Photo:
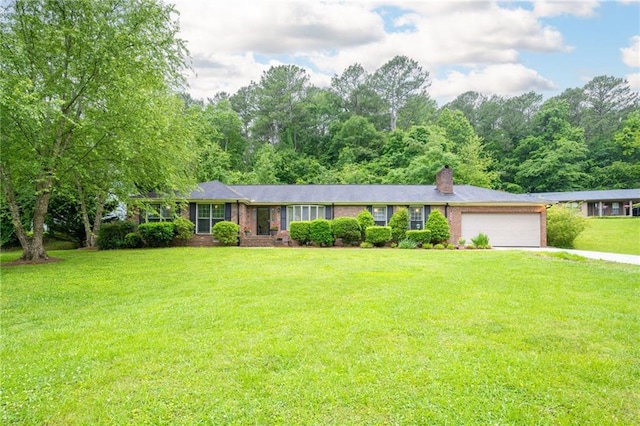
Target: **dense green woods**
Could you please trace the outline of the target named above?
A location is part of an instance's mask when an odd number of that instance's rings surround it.
[[[0,27],[0,126],[2,149],[0,160],[0,243],[17,238],[24,250],[23,259],[46,259],[43,243],[46,222],[50,231],[60,230],[93,247],[104,217],[114,209],[119,200],[137,200],[134,196],[152,191],[171,198],[193,189],[198,181],[219,180],[226,183],[384,183],[431,184],[443,164],[454,168],[456,182],[517,192],[632,187],[640,186],[640,112],[638,96],[622,78],[598,76],[581,88],[573,88],[550,100],[532,92],[510,98],[467,92],[441,108],[429,95],[430,74],[411,58],[396,55],[372,73],[356,63],[348,67],[325,88],[312,85],[307,71],[295,65],[274,66],[235,93],[216,93],[205,101],[190,98],[183,84],[188,57],[173,7],[157,0],[117,0],[61,2],[42,0],[12,0],[4,3]]]
[[[542,95],[532,92],[513,97],[487,96],[474,92],[466,92],[440,108],[428,95],[429,75],[413,60],[398,55],[372,74],[368,74],[358,63],[350,66],[340,75],[334,75],[330,88],[311,86],[306,70],[293,65],[274,66],[264,73],[259,82],[252,82],[233,94],[219,93],[205,101],[185,97],[190,112],[200,127],[199,145],[201,149],[197,178],[200,182],[215,179],[228,183],[386,183],[431,184],[437,171],[444,163],[454,168],[456,182],[517,192],[532,192],[637,187],[640,183],[640,115],[638,94],[630,89],[625,80],[609,76],[596,77],[582,87],[569,89],[558,96],[545,100]]]

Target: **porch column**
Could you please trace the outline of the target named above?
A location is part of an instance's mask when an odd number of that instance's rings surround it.
[[[603,207],[602,202],[601,200],[598,204],[598,213],[599,217],[602,217],[602,213]]]
[[[633,216],[633,200],[629,200],[629,216]]]

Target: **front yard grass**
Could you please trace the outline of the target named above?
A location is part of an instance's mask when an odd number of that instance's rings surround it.
[[[592,261],[570,261],[511,251],[471,251],[318,249],[174,248],[151,250],[53,252],[62,262],[40,265],[2,267],[2,424],[429,424],[640,424],[640,267]],[[2,261],[14,259],[20,253],[2,253]]]
[[[587,227],[575,240],[574,245],[576,249],[585,250],[627,254],[640,255],[640,218],[635,217],[633,218],[589,218],[587,221]]]

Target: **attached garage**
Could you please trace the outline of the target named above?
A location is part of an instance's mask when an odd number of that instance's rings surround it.
[[[462,213],[461,220],[461,232],[462,236],[469,244],[471,239],[481,233],[487,234],[491,245],[497,247],[539,247],[541,244],[541,217],[539,213]]]

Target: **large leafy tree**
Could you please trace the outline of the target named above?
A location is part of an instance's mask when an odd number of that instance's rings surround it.
[[[610,76],[598,76],[587,83],[583,89],[583,101],[586,108],[582,115],[581,124],[584,128],[587,142],[591,147],[599,142],[610,139],[613,134],[619,129],[620,123],[633,109],[637,110],[639,106],[638,102],[639,98],[637,93],[632,90],[626,80]]]
[[[384,102],[374,90],[372,86],[372,76],[363,68],[361,64],[357,63],[346,68],[341,75],[333,75],[331,82],[331,90],[338,97],[341,116],[344,121],[354,115],[364,116],[376,125],[378,118],[383,118],[385,107]]]
[[[25,261],[48,258],[43,245],[44,222],[52,195],[58,190],[73,194],[81,202],[83,197],[101,197],[104,201],[110,194],[152,189],[170,191],[185,188],[190,179],[181,167],[189,165],[189,136],[178,118],[183,102],[170,94],[180,86],[186,49],[176,36],[178,29],[172,8],[157,0],[119,0],[58,2],[45,0],[14,0],[7,4],[0,22],[0,97],[2,144],[0,167],[3,201],[8,206]],[[28,237],[25,222],[33,224],[33,237]]]
[[[429,79],[429,73],[423,70],[416,61],[405,56],[396,56],[377,70],[372,77],[372,87],[387,104],[389,109],[390,117],[390,131],[395,130],[399,111],[413,96],[425,93],[426,89],[430,84]]]
[[[256,93],[257,106],[256,121],[254,125],[256,137],[275,146],[289,147],[296,151],[300,142],[299,137],[301,130],[300,124],[304,112],[303,101],[306,97],[309,83],[309,77],[305,70],[295,65],[280,65],[272,67],[263,73]]]
[[[584,133],[582,129],[571,125],[568,121],[568,104],[561,100],[551,99],[545,103],[535,117],[535,132],[522,141],[516,150],[520,163],[515,176],[515,182],[523,191],[531,192],[569,191],[583,189],[588,177],[585,171],[586,165],[585,160],[588,152],[584,139]]]

